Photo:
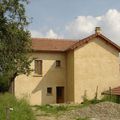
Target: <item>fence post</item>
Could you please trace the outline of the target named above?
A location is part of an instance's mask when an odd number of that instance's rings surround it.
[[[6,107],[6,120],[10,120],[10,111],[13,111],[13,108]]]
[[[6,120],[10,120],[10,111],[8,107],[6,107]]]
[[[112,94],[111,87],[109,87],[110,96],[110,100],[111,102]]]

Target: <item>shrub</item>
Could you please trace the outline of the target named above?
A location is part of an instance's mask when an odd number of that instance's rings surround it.
[[[85,106],[90,104],[90,101],[87,96],[87,91],[85,89],[83,97],[83,101],[82,104],[85,105]]]
[[[101,100],[97,99],[94,99],[90,100],[91,105],[92,104],[96,104],[102,102]]]
[[[120,97],[115,95],[104,95],[104,98],[103,96],[102,101],[108,101],[116,103],[120,103]]]
[[[13,111],[10,111],[10,120],[35,120],[35,117],[32,110],[30,106],[24,99],[18,100],[12,95],[8,93],[4,93],[6,94],[1,94],[0,97],[0,120],[5,120],[6,118],[6,108],[9,107],[7,108],[12,107],[13,109]]]

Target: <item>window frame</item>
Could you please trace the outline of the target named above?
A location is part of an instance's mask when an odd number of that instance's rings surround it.
[[[53,90],[52,87],[47,87],[47,94],[48,96],[52,95]]]
[[[34,73],[38,75],[42,76],[43,64],[43,60],[37,59],[35,60],[34,61]],[[39,64],[40,61],[40,66]],[[38,63],[37,64],[37,62],[38,62]],[[39,71],[39,69],[40,69],[40,70]]]
[[[61,67],[61,61],[60,60],[56,60],[56,66],[57,68]]]

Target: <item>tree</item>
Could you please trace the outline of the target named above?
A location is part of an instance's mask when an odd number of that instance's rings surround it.
[[[25,5],[29,2],[26,0],[0,0],[0,91],[4,91],[3,92],[9,89],[10,89],[13,84],[16,77],[17,76],[20,74],[29,74],[30,72],[30,64],[32,60],[30,59],[31,43],[30,34],[28,30],[26,29],[29,23],[27,18],[25,14]],[[12,90],[11,92],[13,92]]]

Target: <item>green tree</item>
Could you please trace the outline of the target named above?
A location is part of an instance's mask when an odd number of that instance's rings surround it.
[[[29,30],[28,32],[27,27],[29,23],[25,13],[25,5],[29,2],[26,0],[0,0],[0,91],[4,91],[3,92],[9,89],[12,93],[14,91],[12,90],[11,89],[11,85],[12,86],[17,75],[18,76],[20,74],[29,74],[30,70],[30,65],[31,61],[30,57],[31,45],[31,40]]]

